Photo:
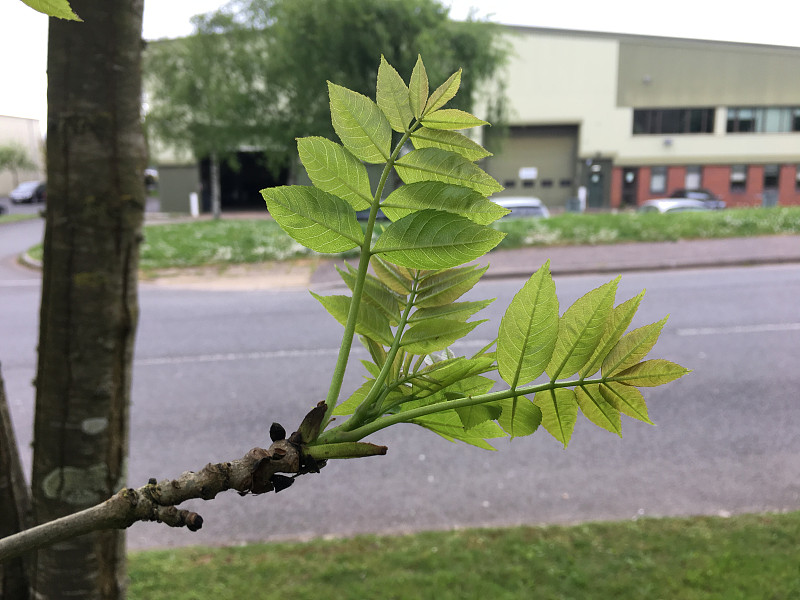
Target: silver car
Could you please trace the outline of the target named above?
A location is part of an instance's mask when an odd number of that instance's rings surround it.
[[[492,198],[493,201],[502,207],[510,210],[511,212],[502,218],[536,217],[543,218],[548,218],[550,214],[547,208],[539,198],[531,197],[503,196],[505,197]]]
[[[645,213],[649,212],[658,213],[670,213],[690,211],[707,211],[712,209],[705,201],[682,198],[660,198],[646,201],[639,206],[638,212]]]

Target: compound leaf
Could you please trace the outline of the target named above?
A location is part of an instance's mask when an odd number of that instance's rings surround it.
[[[480,301],[459,302],[446,304],[429,308],[420,308],[414,312],[409,321],[412,323],[441,317],[453,320],[464,321],[487,306],[492,303],[495,299],[489,299]]]
[[[690,370],[683,367],[670,361],[662,359],[651,359],[653,360],[644,361],[614,375],[615,380],[626,384],[647,387],[655,387],[675,380],[690,372]]]
[[[359,334],[388,346],[391,344],[393,338],[388,319],[376,308],[367,303],[359,303],[358,317],[356,323],[356,332]],[[341,325],[346,325],[351,302],[351,297],[342,295],[323,296],[310,292]]]
[[[407,296],[410,292],[413,286],[413,278],[407,268],[395,266],[377,256],[373,256],[371,260],[372,267],[378,279],[388,288],[402,296]]]
[[[376,98],[377,104],[387,118],[392,128],[401,133],[406,131],[414,117],[411,107],[408,88],[397,71],[382,56],[378,72]]]
[[[325,253],[336,253],[352,249],[362,243],[364,234],[357,220],[355,212],[347,202],[336,196],[310,186],[281,186],[261,190],[270,214],[286,233],[298,242],[315,251]]]
[[[621,421],[619,411],[606,401],[597,385],[580,386],[575,389],[577,401],[580,408],[583,413],[591,422],[600,427],[621,436]]]
[[[535,394],[534,402],[540,409],[542,413],[542,424],[548,432],[566,447],[571,437],[577,418],[578,407],[574,390],[563,388],[557,388]]]
[[[369,163],[384,163],[390,157],[391,141],[391,127],[387,119],[375,103],[365,96],[341,86],[328,82],[332,122],[334,129],[345,147],[359,159]]]
[[[427,113],[423,116],[422,123],[425,127],[432,129],[451,130],[460,130],[479,126],[488,125],[488,122],[478,118],[471,114],[458,109],[443,109]]]
[[[484,321],[467,322],[445,319],[435,319],[420,322],[411,326],[402,336],[401,347],[409,353],[420,355],[443,350],[472,331],[478,325]]]
[[[392,325],[397,325],[400,318],[400,299],[397,294],[384,285],[380,280],[368,274],[365,279],[363,290],[363,300],[370,303],[381,311],[389,320]],[[356,273],[348,263],[348,270],[346,271],[341,269],[337,266],[336,268],[342,278],[351,291],[354,289],[356,280]]]
[[[636,296],[615,307],[605,325],[603,334],[591,359],[580,371],[581,376],[585,378],[597,372],[607,355],[620,339],[631,322],[645,293],[644,290]]]
[[[552,358],[546,370],[553,379],[571,376],[580,370],[592,357],[604,332],[605,325],[613,307],[614,297],[620,277],[591,291],[579,299],[567,309],[559,320],[558,337]]]
[[[486,196],[500,191],[504,188],[493,178],[473,163],[459,154],[436,148],[420,148],[412,151],[399,159],[395,164],[395,168],[403,182],[407,184],[425,181],[439,181],[468,187]]]
[[[299,156],[313,184],[318,188],[346,200],[356,210],[365,210],[371,206],[372,199],[369,179],[366,168],[349,150],[323,137],[304,137],[297,140]]]
[[[395,221],[414,212],[425,209],[435,209],[463,216],[478,224],[487,225],[495,221],[510,212],[471,188],[435,181],[423,181],[402,186],[391,193],[381,204],[381,209],[390,220]]]
[[[430,95],[425,107],[424,112],[426,114],[436,111],[442,107],[457,94],[461,81],[462,69],[460,69],[452,75]]]
[[[519,292],[514,297],[501,321],[497,345],[497,355],[498,369],[501,378],[512,387],[533,381],[543,373],[551,359],[559,331],[558,304],[554,283],[550,274],[548,261],[533,274]]]
[[[496,450],[485,439],[508,437],[506,433],[493,421],[486,421],[466,430],[459,416],[454,410],[436,413],[415,419],[410,422],[426,428],[450,441],[459,440],[471,445],[488,450]]]
[[[617,382],[609,382],[599,386],[600,392],[605,400],[620,412],[645,423],[652,424],[652,422],[649,418],[646,403],[640,391],[635,387]]]
[[[488,268],[488,266],[480,268],[473,265],[465,267],[450,269],[432,274],[423,278],[420,282],[414,303],[419,308],[431,308],[445,305],[453,302],[475,286]]]
[[[457,153],[471,161],[476,161],[492,155],[491,153],[476,142],[462,134],[455,131],[439,130],[426,127],[421,127],[412,133],[411,140],[416,149],[433,147]]]
[[[660,321],[637,329],[627,334],[617,343],[603,362],[602,371],[605,376],[610,376],[633,366],[641,361],[650,351],[658,339],[668,317],[666,317]]]
[[[466,218],[434,210],[429,209],[413,213],[391,224],[378,239],[373,248],[373,252],[393,263],[411,268],[430,269],[439,269],[450,268],[473,260],[488,252],[501,241],[505,234],[485,226],[476,224]]]

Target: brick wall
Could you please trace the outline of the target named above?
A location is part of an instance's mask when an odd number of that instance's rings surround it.
[[[667,196],[676,190],[685,188],[686,171],[686,167],[682,166],[670,166],[667,170],[667,192]]]
[[[779,205],[800,205],[800,192],[797,187],[797,173],[798,165],[782,165],[780,169],[779,178]]]
[[[611,175],[610,204],[610,208],[617,208],[621,205],[622,197],[623,169],[620,167],[613,167]]]

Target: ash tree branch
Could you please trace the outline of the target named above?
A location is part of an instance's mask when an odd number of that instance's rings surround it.
[[[138,489],[124,488],[103,503],[73,514],[0,539],[0,563],[33,549],[49,545],[97,530],[108,529],[124,529],[139,521],[158,521],[174,527],[186,527],[194,532],[202,527],[202,518],[199,514],[177,508],[183,501],[200,498],[208,501],[223,491],[234,490],[243,495],[250,493],[257,494],[283,489],[288,484],[280,479],[280,473],[296,474],[306,472],[299,446],[288,440],[277,440],[268,449],[254,448],[238,460],[207,465],[198,472],[185,472],[179,478],[158,483],[154,480]]]

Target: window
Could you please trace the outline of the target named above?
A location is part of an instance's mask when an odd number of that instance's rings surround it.
[[[800,107],[732,107],[727,109],[727,119],[726,132],[731,133],[777,133],[800,132]]]
[[[542,188],[549,188],[553,187],[553,180],[551,179],[542,179],[541,184]]]
[[[535,184],[535,180],[529,179],[527,179],[522,181],[522,186],[525,188],[533,188]]]
[[[560,179],[559,182],[559,186],[563,188],[568,188],[572,186],[573,180],[571,179]]]
[[[512,188],[516,187],[516,180],[511,179],[509,180],[505,180],[504,183],[504,187],[507,188]]]
[[[747,165],[734,165],[731,167],[730,186],[731,192],[744,192],[746,188],[747,172]]]
[[[687,166],[684,185],[687,190],[695,190],[701,188],[702,174],[702,168],[699,166]]]
[[[666,134],[713,133],[714,121],[714,108],[683,108],[681,109],[635,109],[633,120],[633,134]]]
[[[764,165],[764,189],[773,188],[778,188],[779,176],[779,166],[774,164],[772,165]]]
[[[650,192],[656,194],[665,193],[667,185],[667,168],[662,166],[662,167],[651,167]]]
[[[796,177],[795,181],[796,185],[796,191],[800,192],[800,166],[799,164],[796,168]]]

